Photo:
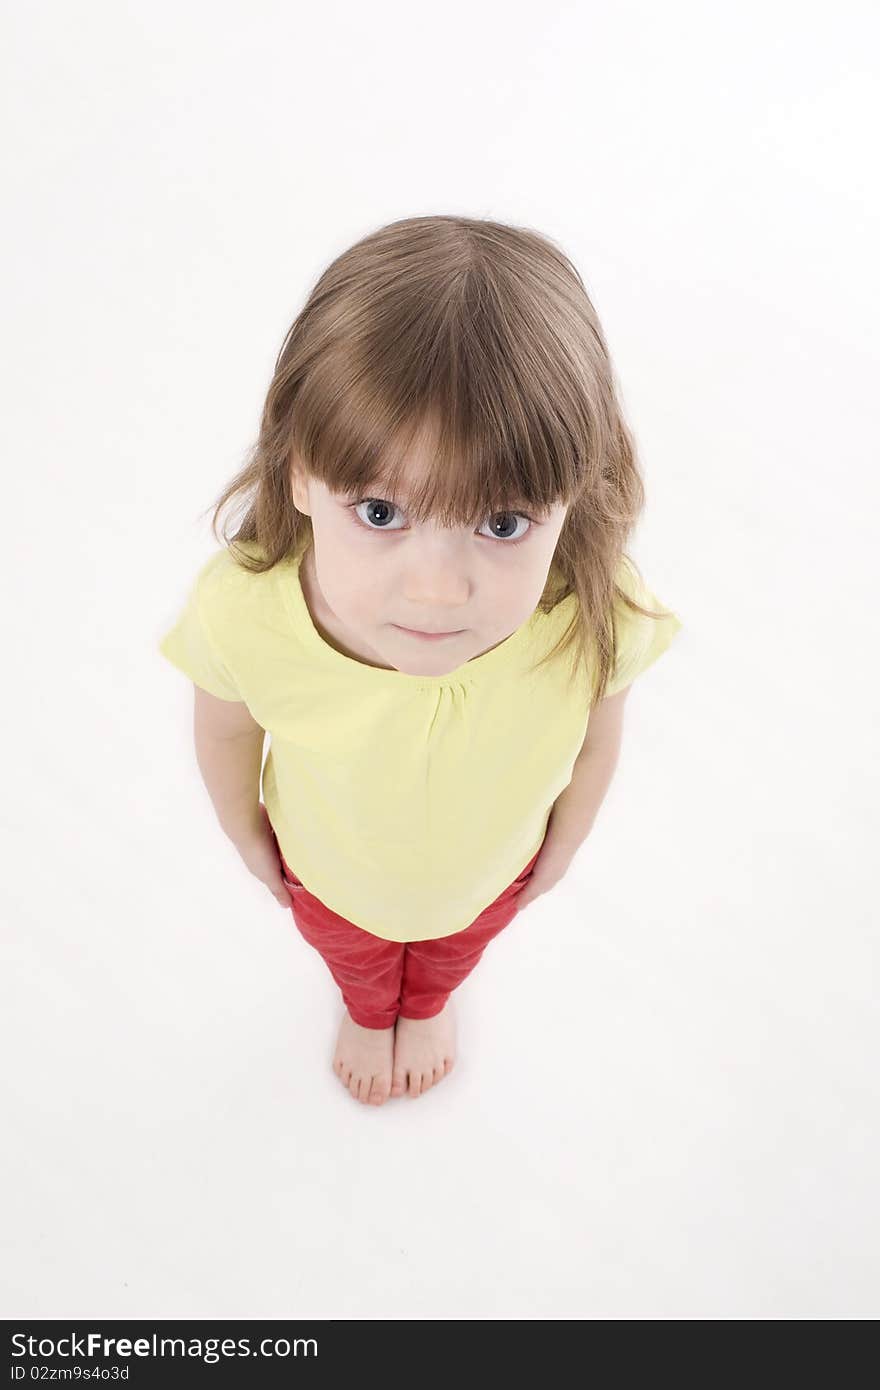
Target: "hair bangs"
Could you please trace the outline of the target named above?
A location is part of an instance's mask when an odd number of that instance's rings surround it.
[[[556,394],[531,353],[523,351],[511,326],[502,332],[504,305],[492,305],[472,266],[457,285],[447,285],[441,311],[434,303],[419,315],[395,313],[382,332],[335,344],[326,363],[301,390],[294,422],[295,446],[306,468],[336,494],[380,497],[400,505],[412,520],[451,527],[479,525],[491,511],[517,510],[543,517],[559,502],[571,504],[585,485],[585,462],[593,451],[586,414],[574,390]]]
[[[471,419],[455,429],[431,427],[421,419],[390,436],[377,429],[371,437],[365,434],[364,421],[375,411],[359,415],[357,429],[346,435],[339,426],[333,431],[332,449],[314,448],[305,466],[336,495],[359,500],[369,497],[390,501],[401,508],[410,520],[420,525],[430,521],[445,527],[478,527],[490,513],[507,511],[546,516],[558,502],[571,500],[547,459],[520,444],[499,439],[497,434]]]

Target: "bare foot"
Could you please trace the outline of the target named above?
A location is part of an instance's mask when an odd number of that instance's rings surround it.
[[[354,1098],[366,1103],[380,1105],[388,1098],[390,1091],[393,1049],[394,1025],[381,1029],[366,1028],[356,1023],[346,1009],[340,1025],[332,1068]]]
[[[399,1096],[405,1093],[411,1098],[418,1097],[452,1070],[455,1061],[456,1035],[455,1020],[450,997],[440,1014],[427,1019],[411,1019],[398,1015],[395,1027],[391,1096]]]

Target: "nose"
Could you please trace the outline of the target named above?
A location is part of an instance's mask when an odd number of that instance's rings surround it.
[[[439,556],[434,561],[424,557],[418,564],[409,568],[402,585],[403,602],[408,611],[430,627],[454,629],[459,625],[457,617],[469,602],[471,585],[462,566],[449,557]]]

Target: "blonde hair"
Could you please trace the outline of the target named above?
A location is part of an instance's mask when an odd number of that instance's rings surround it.
[[[574,593],[573,616],[557,644],[537,664],[568,651],[592,670],[593,700],[601,699],[617,658],[616,603],[655,619],[666,615],[641,606],[615,583],[624,545],[645,503],[633,438],[624,420],[603,332],[578,270],[554,243],[531,229],[452,214],[399,219],[365,236],[327,266],[284,338],[263,408],[259,434],[243,466],[213,505],[212,531],[216,539],[219,513],[231,500],[245,496],[248,510],[232,536],[221,536],[240,566],[264,573],[308,542],[312,521],[293,504],[290,475],[293,458],[336,493],[366,493],[380,476],[390,496],[398,495],[409,444],[427,427],[433,432],[433,466],[419,483],[406,485],[407,516],[420,522],[434,515],[445,525],[479,526],[493,508],[532,508],[539,516],[560,502],[569,505],[539,606],[546,614]],[[235,545],[256,542],[259,554],[237,550]]]

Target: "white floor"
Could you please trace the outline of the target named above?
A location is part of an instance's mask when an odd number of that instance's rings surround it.
[[[855,829],[845,838],[835,818],[831,763],[811,768],[823,796],[813,804],[772,740],[710,745],[712,699],[665,714],[701,639],[681,635],[681,654],[661,661],[632,695],[622,762],[593,832],[558,889],[523,910],[456,994],[461,1046],[456,1071],[425,1096],[368,1107],[353,1101],[329,1068],[340,1002],[323,964],[218,832],[195,769],[158,767],[127,792],[133,817],[127,838],[103,809],[84,814],[53,857],[24,824],[18,862],[37,892],[12,889],[11,993],[5,1011],[9,1126],[3,1151],[5,1317],[476,1319],[750,1319],[875,1317],[878,1313],[876,1006],[866,905],[858,897],[860,786],[855,766],[838,767]]]

